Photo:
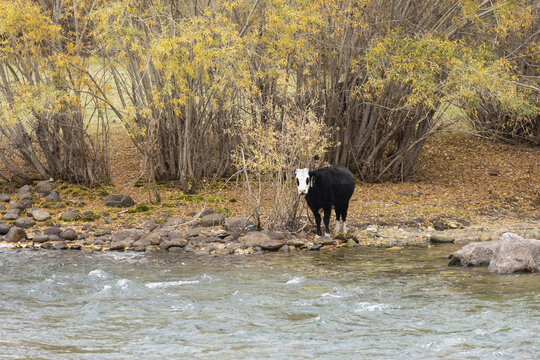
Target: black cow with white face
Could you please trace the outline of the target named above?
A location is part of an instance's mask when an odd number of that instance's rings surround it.
[[[340,220],[343,220],[343,232],[347,232],[346,219],[350,199],[354,191],[355,182],[352,173],[345,167],[341,165],[337,165],[310,171],[307,168],[295,170],[298,188],[298,193],[305,196],[307,203],[314,215],[317,227],[317,236],[321,236],[321,217],[318,210],[323,209],[324,213],[325,236],[330,236],[329,223],[332,207],[335,207],[336,217],[336,226],[335,233],[339,233],[340,229]]]

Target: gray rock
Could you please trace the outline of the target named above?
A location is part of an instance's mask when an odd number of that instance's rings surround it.
[[[11,242],[19,242],[26,239],[26,233],[24,229],[17,227],[12,227],[4,237],[4,241]]]
[[[2,211],[6,210],[6,206],[2,204],[0,204],[0,211]]]
[[[186,246],[187,244],[187,240],[183,238],[179,237],[174,237],[176,238],[170,239],[165,241],[160,244],[160,248],[164,250],[168,250],[173,247],[176,247],[181,248]]]
[[[45,221],[49,219],[50,219],[50,214],[48,211],[41,209],[37,209],[33,211],[32,210],[31,216],[37,221]]]
[[[123,251],[130,247],[131,247],[134,242],[134,240],[130,238],[125,239],[120,241],[115,241],[111,242],[110,246],[110,250],[114,250],[119,251],[117,250]]]
[[[61,238],[57,235],[49,235],[49,241],[53,242],[56,241],[60,241],[63,239]]]
[[[195,237],[200,235],[202,231],[202,228],[198,226],[193,227],[189,226],[191,227],[188,227],[186,232],[186,236],[191,237]]]
[[[149,239],[145,238],[142,238],[138,240],[132,243],[134,244],[130,245],[136,248],[140,247],[143,249],[138,251],[144,251],[146,247],[152,245]]]
[[[28,228],[33,226],[37,223],[32,219],[27,217],[23,217],[21,218],[17,218],[19,219],[15,220],[15,226],[22,228]]]
[[[10,201],[9,206],[10,208],[8,209],[12,210],[19,209],[19,210],[23,210],[25,209],[24,205],[19,202],[15,201]]]
[[[249,233],[239,238],[238,241],[246,245],[246,246],[254,248],[259,247],[264,250],[277,250],[285,244],[282,240],[272,239],[268,234],[261,232],[249,232]]]
[[[48,241],[49,241],[49,235],[43,234],[36,234],[32,239],[34,243],[42,243]]]
[[[53,188],[50,182],[48,181],[41,181],[37,183],[34,190],[39,196],[44,197],[50,194],[53,189]]]
[[[59,202],[60,200],[60,196],[58,192],[56,191],[51,191],[50,194],[47,195],[45,199],[45,201],[50,202]]]
[[[62,231],[59,227],[55,226],[51,227],[50,227],[44,230],[44,234],[51,235],[59,235]]]
[[[224,225],[226,230],[235,232],[244,230],[245,229],[249,226],[253,225],[253,223],[248,215],[241,215],[233,218],[227,218],[225,221]]]
[[[313,251],[317,250],[321,250],[319,249],[324,245],[321,243],[316,243],[309,247],[309,250]]]
[[[166,220],[163,224],[164,227],[173,227],[178,226],[185,223],[186,221],[182,218],[170,217],[166,219]]]
[[[493,255],[494,249],[497,246],[496,241],[488,241],[486,242],[479,242],[471,243],[466,245],[462,248],[450,255],[450,261],[449,265],[474,266],[488,266],[490,262]]]
[[[71,241],[76,240],[78,237],[77,233],[73,230],[73,229],[70,228],[66,229],[59,234],[59,238],[60,237],[63,239]]]
[[[26,209],[32,208],[33,204],[33,202],[31,198],[25,198],[27,199],[22,199],[21,202],[22,206]]]
[[[69,210],[61,214],[60,219],[66,221],[72,221],[80,219],[80,214],[78,210]]]
[[[20,200],[27,199],[31,199],[32,195],[32,190],[30,186],[28,185],[23,185],[18,191],[18,196]]]
[[[149,242],[150,242],[151,245],[160,245],[163,240],[163,239],[162,235],[158,232],[152,232],[144,237],[145,240]]]
[[[4,193],[0,194],[0,202],[2,202],[9,203],[10,201],[10,195],[6,194],[2,194]]]
[[[530,239],[524,239],[514,234],[506,233],[502,235],[497,247],[495,247],[491,261],[489,265],[489,271],[501,274],[523,272],[538,272],[540,265],[540,240]]]
[[[57,250],[67,250],[68,248],[65,242],[61,242],[57,244],[53,244],[52,249]]]
[[[213,213],[203,216],[200,220],[200,226],[204,227],[217,226],[224,224],[226,218],[224,214],[218,213]]]
[[[132,243],[139,239],[140,238],[144,235],[145,235],[144,231],[139,229],[126,229],[118,232],[112,236],[112,242],[118,242],[126,240],[128,240]]]
[[[82,248],[80,244],[74,244],[68,248],[71,250],[81,250],[81,248]]]
[[[0,235],[4,235],[8,233],[12,226],[3,222],[1,222],[0,225]]]
[[[128,195],[115,194],[111,194],[105,197],[105,205],[111,207],[130,207],[134,205],[135,203],[132,198]]]
[[[433,243],[452,243],[456,240],[455,239],[449,236],[444,235],[440,234],[432,234],[430,237],[430,241]]]
[[[158,226],[158,224],[154,221],[156,220],[147,220],[149,221],[145,221],[142,226],[143,231],[147,232],[151,232],[157,228]]]
[[[1,217],[5,220],[15,220],[19,217],[20,211],[19,209],[11,209],[9,210]]]
[[[540,266],[540,240],[530,239],[525,239],[515,234],[509,233],[504,233],[499,240],[475,243],[468,244],[459,250],[450,255],[450,261],[449,265],[476,266],[488,266],[490,271],[496,273],[537,272]]]

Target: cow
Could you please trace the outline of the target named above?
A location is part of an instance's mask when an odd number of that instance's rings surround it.
[[[336,217],[336,224],[335,233],[339,233],[340,227],[340,219],[343,223],[343,232],[347,233],[346,219],[350,199],[354,191],[355,183],[353,176],[349,169],[341,165],[335,165],[311,171],[307,168],[294,170],[296,177],[299,195],[304,195],[308,205],[314,215],[317,227],[317,236],[321,236],[321,216],[318,211],[323,208],[324,214],[325,236],[330,236],[329,223],[332,207],[335,207]]]

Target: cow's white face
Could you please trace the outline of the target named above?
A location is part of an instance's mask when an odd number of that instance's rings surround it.
[[[306,195],[308,192],[310,185],[309,169],[305,168],[303,169],[296,169],[295,172],[297,182],[298,190],[298,194],[302,195]]]

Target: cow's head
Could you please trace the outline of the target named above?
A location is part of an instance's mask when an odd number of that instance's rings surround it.
[[[310,180],[309,169],[305,168],[303,169],[296,169],[295,172],[298,189],[298,194],[301,195],[306,195],[308,192],[310,185]]]

